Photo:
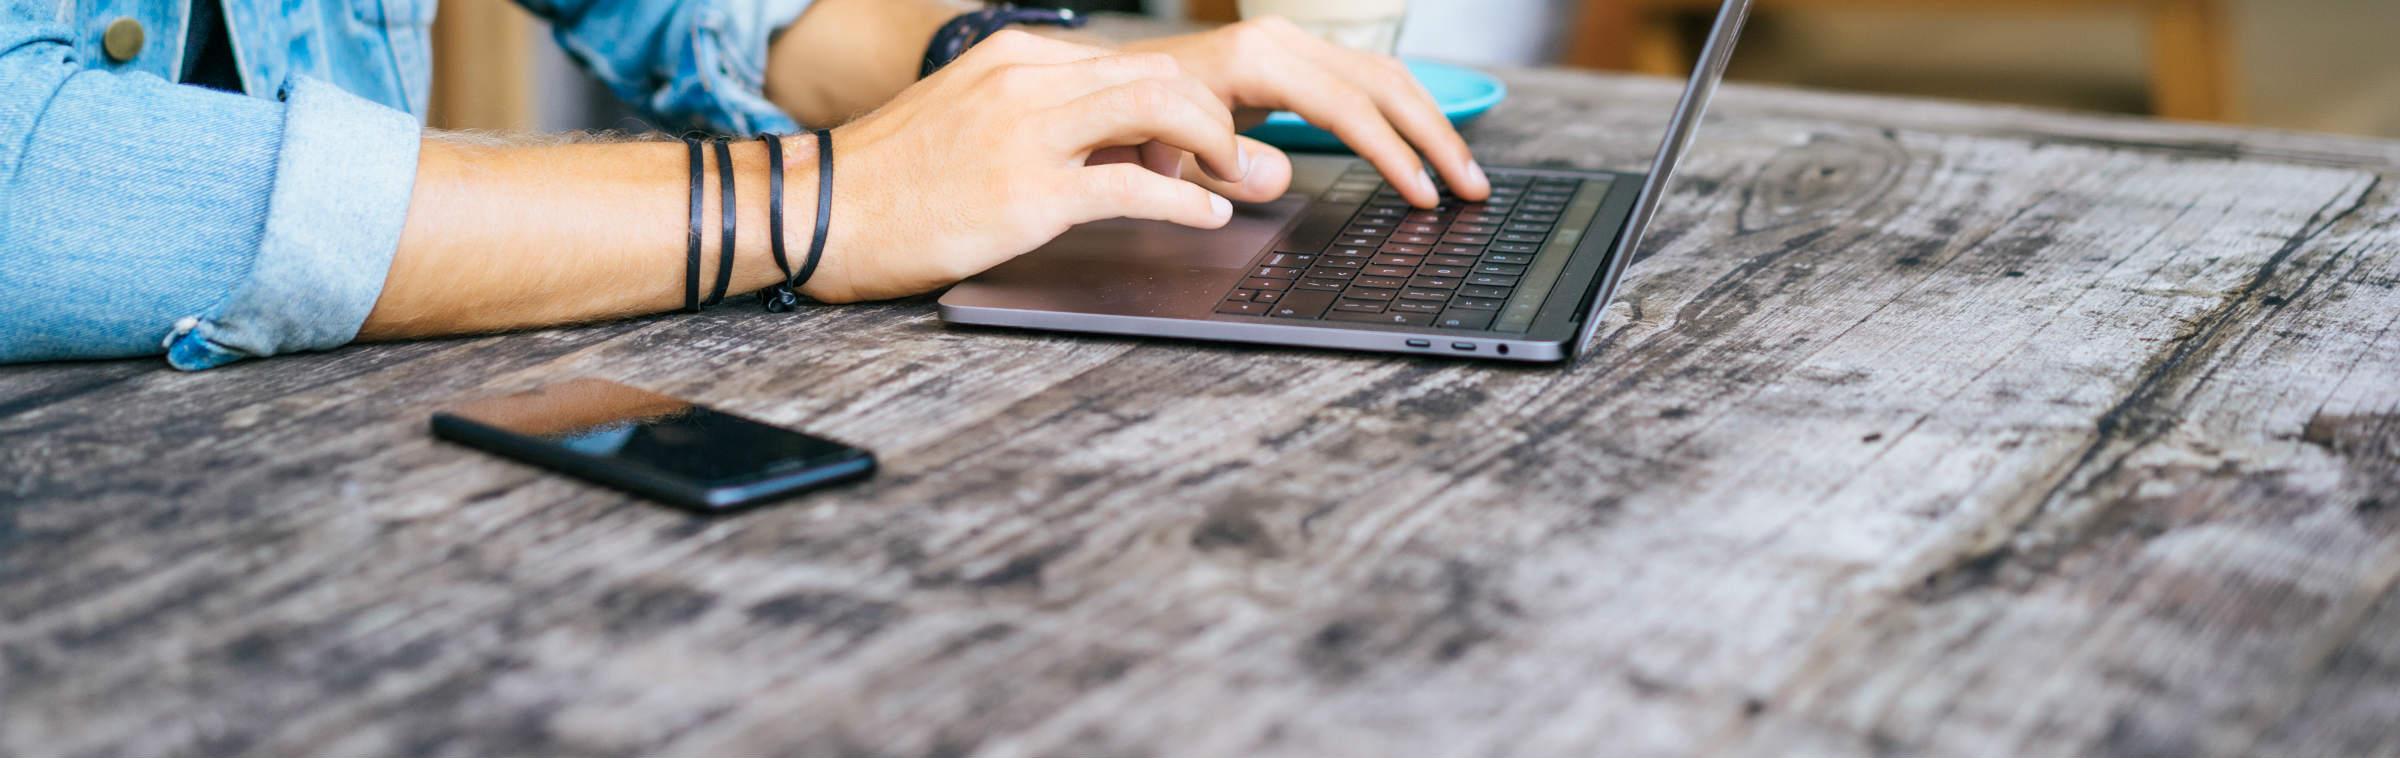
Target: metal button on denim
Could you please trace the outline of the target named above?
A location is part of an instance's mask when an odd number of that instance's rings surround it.
[[[110,59],[119,62],[129,61],[139,55],[145,43],[145,31],[139,22],[129,17],[121,17],[111,22],[106,28],[103,39],[105,53]]]

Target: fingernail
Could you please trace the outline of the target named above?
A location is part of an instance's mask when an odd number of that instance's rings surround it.
[[[1428,170],[1420,169],[1419,186],[1428,193],[1438,194],[1433,178]]]
[[[1223,219],[1229,218],[1233,210],[1231,202],[1223,196],[1211,193],[1210,198],[1212,210],[1216,218]]]
[[[1246,181],[1252,169],[1253,164],[1251,155],[1247,151],[1246,145],[1237,141],[1237,157],[1238,169],[1241,175],[1233,178],[1236,182]]]
[[[1476,182],[1489,186],[1490,182],[1484,170],[1477,161],[1471,160],[1466,167],[1468,175]]]

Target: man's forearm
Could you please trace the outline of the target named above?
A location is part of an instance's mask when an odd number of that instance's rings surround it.
[[[781,32],[770,47],[766,91],[770,99],[805,124],[830,127],[879,107],[916,80],[923,53],[933,34],[951,18],[981,6],[966,0],[818,0],[796,22]]]
[[[424,141],[405,229],[381,295],[359,334],[361,339],[394,339],[524,328],[665,311],[682,307],[689,180],[686,146],[679,142],[592,143],[548,145],[477,145],[436,137]],[[729,293],[753,292],[781,278],[769,251],[765,149],[758,141],[734,143],[738,230],[736,263]],[[787,148],[786,239],[813,222],[814,158]],[[719,258],[718,172],[711,165],[705,173],[702,295],[712,288]],[[794,259],[805,255],[805,247],[787,250]]]

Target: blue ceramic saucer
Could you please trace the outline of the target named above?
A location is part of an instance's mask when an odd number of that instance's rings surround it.
[[[1457,65],[1412,59],[1406,63],[1414,75],[1430,92],[1447,117],[1455,124],[1463,127],[1505,99],[1508,91],[1503,83],[1486,73]],[[1347,148],[1333,135],[1308,123],[1297,115],[1289,112],[1276,112],[1261,124],[1244,133],[1249,136],[1287,150],[1315,152],[1346,152]]]

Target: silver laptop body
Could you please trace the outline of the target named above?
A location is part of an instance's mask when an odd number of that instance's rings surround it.
[[[1363,189],[1378,184],[1364,163],[1350,157],[1294,156],[1293,188],[1279,201],[1241,206],[1223,230],[1199,230],[1158,222],[1121,220],[1082,225],[1049,244],[960,284],[940,298],[940,317],[952,324],[1539,362],[1563,362],[1586,348],[1720,82],[1750,8],[1751,0],[1725,1],[1648,174],[1546,169],[1489,168],[1497,183],[1534,189],[1517,211],[1544,210],[1530,219],[1557,218],[1545,234],[1511,235],[1521,216],[1493,218],[1492,235],[1458,235],[1447,226],[1433,242],[1488,242],[1486,257],[1455,269],[1414,262],[1399,279],[1371,279],[1372,273],[1400,271],[1379,264],[1417,260],[1466,261],[1474,256],[1425,257],[1422,250],[1393,243],[1376,252],[1419,253],[1388,259],[1367,251],[1400,236],[1346,239],[1343,233],[1380,231],[1383,221],[1355,214],[1392,198]],[[1351,269],[1283,268],[1289,260],[1341,263]],[[1340,254],[1351,241],[1354,260],[1325,258],[1307,251]],[[1389,289],[1362,290],[1366,282],[1403,281]],[[1309,287],[1333,288],[1348,280],[1348,291],[1314,292]],[[1428,244],[1437,251],[1467,253],[1463,247]]]

